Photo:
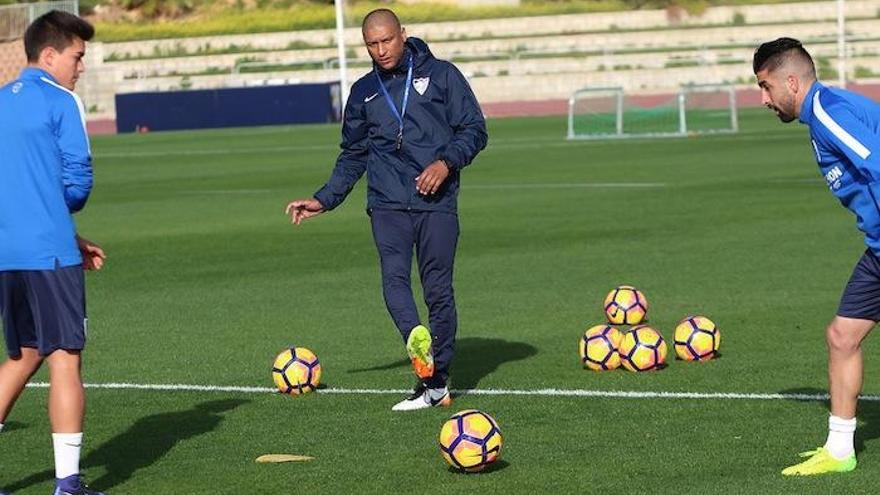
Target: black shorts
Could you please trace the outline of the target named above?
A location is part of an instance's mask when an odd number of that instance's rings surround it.
[[[837,314],[839,316],[876,321],[880,321],[880,259],[868,248],[857,263],[843,292]]]
[[[7,352],[10,357],[20,357],[22,347],[36,348],[41,356],[46,356],[59,349],[70,350],[83,350],[85,343],[87,321],[86,317],[85,292],[83,268],[78,265],[51,270],[0,271],[0,312],[4,330]]]

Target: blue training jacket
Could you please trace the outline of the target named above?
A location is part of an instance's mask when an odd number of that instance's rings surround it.
[[[340,155],[329,180],[314,196],[329,211],[342,203],[361,176],[366,172],[368,185],[367,208],[456,212],[461,169],[470,163],[487,144],[485,119],[474,95],[465,78],[452,63],[434,58],[423,40],[411,37],[406,40],[403,56],[395,69],[385,71],[376,68],[355,82],[345,108]],[[435,195],[423,196],[417,192],[415,180],[427,166],[438,159],[444,159],[452,172]],[[376,76],[378,72],[399,113],[403,102],[410,56],[413,64],[413,75],[404,119],[402,147],[397,151],[398,121],[383,93]]]
[[[79,264],[82,260],[75,239],[76,230],[71,214],[84,207],[92,186],[91,152],[85,126],[85,114],[82,103],[76,94],[59,85],[48,73],[38,68],[28,67],[23,70],[18,79],[0,88],[0,271],[17,270],[46,270]]]
[[[849,91],[824,86],[816,81],[807,94],[801,108],[800,121],[809,126],[812,143],[819,167],[830,189],[843,205],[856,214],[858,227],[865,235],[865,243],[876,255],[880,256],[880,105],[865,97]]]

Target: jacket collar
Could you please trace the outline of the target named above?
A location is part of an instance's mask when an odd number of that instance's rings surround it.
[[[44,77],[47,78],[53,82],[57,83],[56,79],[50,74],[46,71],[38,67],[32,66],[28,66],[21,70],[20,74],[19,79],[39,79]]]
[[[815,81],[810,88],[805,97],[802,103],[799,116],[799,121],[802,123],[807,124],[812,120],[813,110],[813,98],[818,91],[825,88],[819,81]]]
[[[405,45],[400,59],[395,67],[386,70],[377,65],[374,61],[373,68],[383,75],[400,74],[404,74],[408,71],[410,58],[412,54],[412,50],[410,50],[409,46]],[[415,60],[412,61],[415,65]]]

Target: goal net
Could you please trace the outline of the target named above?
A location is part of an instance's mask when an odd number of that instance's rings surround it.
[[[629,95],[621,88],[586,88],[576,91],[569,100],[568,139],[595,139],[629,137],[661,137],[738,131],[734,87],[727,85],[692,85],[684,87],[675,95]]]

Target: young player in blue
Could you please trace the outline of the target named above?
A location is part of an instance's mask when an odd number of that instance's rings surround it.
[[[291,201],[285,210],[295,224],[339,206],[365,172],[368,180],[368,210],[380,259],[384,300],[391,316],[404,341],[419,382],[411,395],[391,408],[398,412],[451,404],[447,384],[457,328],[457,316],[452,284],[454,259],[459,232],[457,200],[461,170],[487,145],[486,124],[478,104],[464,77],[451,63],[435,59],[422,39],[408,38],[396,15],[388,9],[378,9],[365,16],[361,32],[375,68],[354,84],[344,112],[342,150],[329,180],[312,198]],[[415,251],[431,329],[421,324],[409,281]]]
[[[26,30],[24,41],[28,64],[18,79],[0,88],[0,268],[0,314],[9,358],[0,367],[0,429],[31,376],[45,360],[49,366],[49,416],[52,429],[56,474],[55,495],[99,494],[82,484],[79,468],[85,398],[80,374],[81,352],[85,345],[86,319],[83,269],[101,269],[105,256],[100,247],[77,235],[71,214],[84,207],[92,186],[91,159],[82,103],[72,90],[84,69],[85,43],[95,34],[91,25],[70,13],[52,11],[36,19]]]
[[[782,470],[783,475],[813,475],[854,470],[856,466],[853,438],[856,426],[856,408],[863,381],[863,369],[861,343],[880,319],[880,181],[880,106],[867,98],[845,90],[827,87],[817,81],[813,60],[798,40],[788,38],[781,38],[761,45],[755,52],[753,66],[762,95],[762,103],[775,112],[784,123],[798,119],[809,127],[812,148],[821,172],[831,192],[856,216],[857,226],[864,233],[867,249],[857,264],[843,292],[836,315],[826,329],[830,402],[829,431],[825,445],[800,455],[807,460]]]

